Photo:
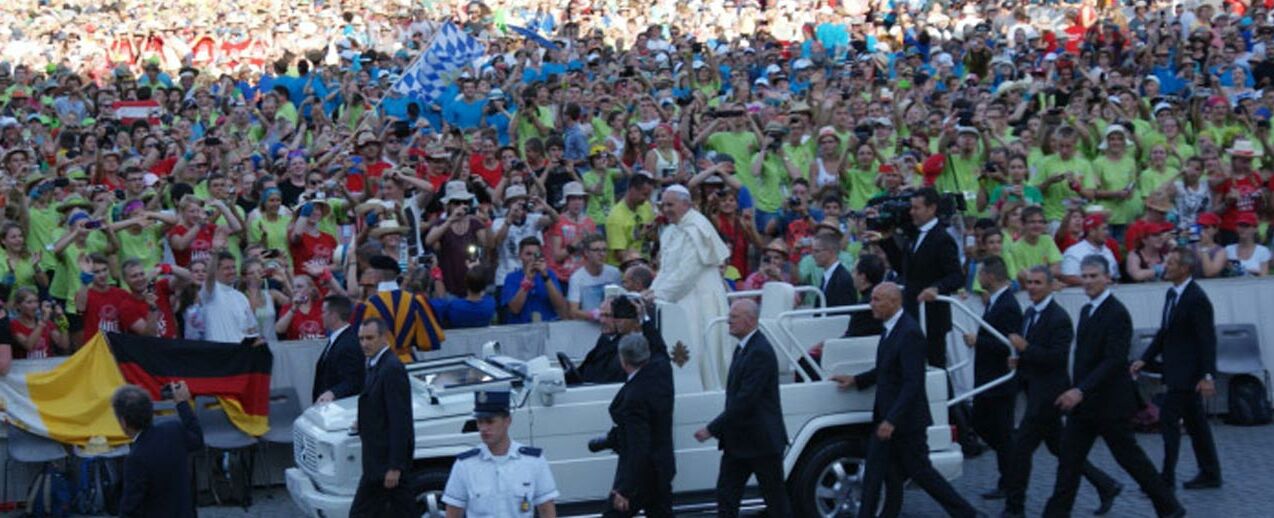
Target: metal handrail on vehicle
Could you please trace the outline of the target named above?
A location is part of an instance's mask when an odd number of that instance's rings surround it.
[[[793,286],[796,294],[811,293],[815,294],[817,302],[816,307],[821,308],[827,306],[825,295],[819,287],[804,285],[802,286]],[[750,297],[759,297],[763,294],[763,290],[744,290],[726,293],[727,301],[734,299]]]
[[[795,317],[821,315],[831,315],[855,312],[871,308],[866,304],[814,309],[794,310],[781,313],[775,321],[779,329],[790,343],[797,344],[800,354],[822,379],[827,379],[826,373],[820,364],[814,361],[803,348],[799,348],[799,342],[789,324]],[[1009,349],[1010,357],[1017,358],[1017,353],[1006,337],[957,299],[947,296],[938,296],[936,301],[946,302],[969,316],[977,323],[979,328],[987,331],[990,335]],[[958,396],[951,398],[947,403],[948,407],[961,403],[1011,380],[1016,372],[1016,368],[1011,368],[1007,374]],[[950,377],[951,372],[967,365],[970,361],[966,360],[948,369],[944,369]],[[927,329],[925,325],[925,305],[920,306],[921,316],[920,323],[922,330]],[[789,360],[795,363],[799,363],[786,347],[780,347]],[[796,369],[805,382],[811,381],[804,369]]]

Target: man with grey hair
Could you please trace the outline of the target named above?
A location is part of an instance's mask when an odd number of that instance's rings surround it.
[[[640,332],[623,335],[618,344],[618,355],[627,380],[610,405],[609,412],[615,425],[607,435],[605,445],[615,450],[619,457],[613,487],[604,516],[633,516],[643,509],[648,517],[672,517],[672,480],[676,473],[672,436],[672,416],[675,396],[670,363],[666,355],[654,355],[646,338]]]
[[[122,496],[120,502],[120,516],[151,516],[192,517],[196,516],[188,454],[204,447],[202,431],[190,405],[191,394],[183,380],[170,384],[179,420],[167,419],[153,424],[153,407],[150,393],[135,385],[124,385],[117,389],[111,399],[112,408],[123,432],[132,439],[129,454],[124,463]]]
[[[702,337],[704,323],[726,314],[727,304],[719,267],[730,257],[730,252],[709,220],[692,207],[689,191],[680,185],[674,185],[666,189],[660,203],[661,216],[667,221],[660,234],[659,270],[647,295],[675,304],[685,311],[691,337]],[[720,387],[719,374],[711,369],[715,366],[728,364],[724,336],[715,333],[706,343],[700,344],[699,368],[705,389],[714,389]]]

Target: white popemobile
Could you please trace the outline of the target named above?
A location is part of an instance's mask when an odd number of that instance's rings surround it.
[[[611,489],[617,457],[612,453],[589,453],[588,440],[606,433],[612,425],[607,408],[621,384],[566,386],[561,369],[542,356],[524,361],[501,355],[498,344],[488,343],[481,357],[468,355],[414,363],[406,367],[412,384],[416,440],[412,473],[404,477],[418,494],[422,514],[441,517],[444,511],[440,496],[455,456],[480,442],[472,415],[474,390],[508,387],[512,392],[512,439],[544,450],[561,495],[557,502],[560,514],[600,512]],[[780,356],[782,406],[790,443],[783,463],[797,516],[840,516],[857,513],[865,449],[871,423],[874,391],[839,391],[829,375],[860,372],[873,366],[878,337],[841,339],[850,312],[867,306],[792,310],[796,293],[812,289],[771,282],[761,291],[730,296],[762,296],[761,328]],[[703,338],[688,336],[685,315],[676,306],[660,303],[657,317],[673,361],[676,390],[674,429],[677,471],[673,486],[678,510],[711,509],[720,455],[715,442],[697,443],[692,434],[723,408],[724,391],[703,389],[724,384],[702,380],[696,352]],[[308,409],[294,423],[294,451],[296,466],[285,471],[289,494],[310,517],[346,517],[361,473],[361,440],[350,432],[357,414],[357,399],[352,397]],[[947,417],[947,407],[1006,380],[1009,376],[949,400],[946,370],[929,368],[925,386],[934,423],[927,432],[930,458],[935,469],[949,480],[961,474],[962,455]],[[826,340],[820,366],[803,352],[821,340]],[[727,366],[713,365],[703,370],[724,379]],[[705,332],[721,332],[724,317],[708,323]],[[990,328],[960,304],[953,304],[985,329]],[[812,369],[796,367],[803,357]]]

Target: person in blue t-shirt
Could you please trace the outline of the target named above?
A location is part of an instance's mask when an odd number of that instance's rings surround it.
[[[490,90],[487,96],[487,103],[481,123],[482,128],[493,128],[496,132],[500,146],[508,146],[510,141],[510,122],[514,116],[515,110],[507,105],[504,92],[498,88]]]
[[[443,117],[447,124],[465,131],[478,127],[482,119],[487,101],[486,99],[478,96],[476,81],[471,78],[463,78],[459,80],[461,96],[452,100],[443,100]]]
[[[540,240],[532,236],[519,241],[518,248],[523,267],[506,275],[500,296],[506,324],[515,324],[541,321],[545,322],[559,320],[559,313],[565,313],[567,306],[558,278],[547,266]]]
[[[496,311],[495,298],[484,293],[489,281],[489,270],[474,263],[466,273],[464,280],[467,294],[464,298],[454,297],[448,297],[444,299],[431,299],[431,304],[436,314],[442,319],[444,327],[448,329],[486,327],[491,324]]]

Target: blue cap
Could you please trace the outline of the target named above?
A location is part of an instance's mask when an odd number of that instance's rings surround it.
[[[509,414],[510,396],[510,391],[479,391],[475,393],[475,404],[474,417],[479,418],[500,416]]]

